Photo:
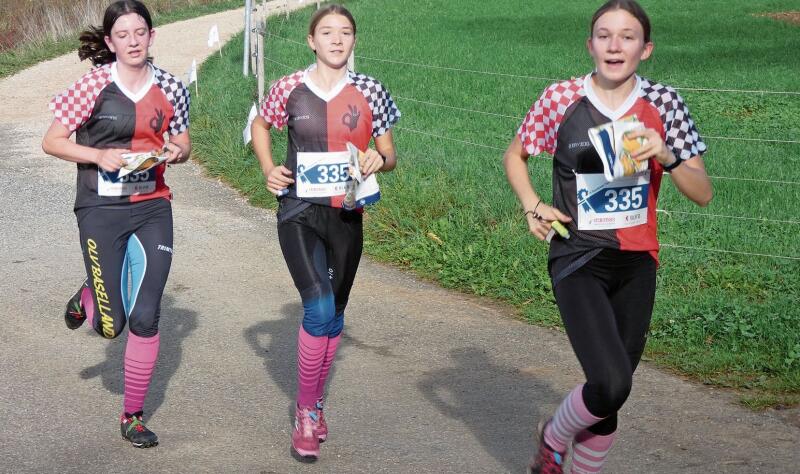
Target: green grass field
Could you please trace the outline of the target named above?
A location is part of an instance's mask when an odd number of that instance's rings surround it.
[[[794,405],[800,402],[800,244],[797,207],[800,203],[800,144],[729,140],[714,137],[800,140],[800,91],[796,77],[800,63],[800,28],[752,14],[792,10],[793,1],[679,1],[669,2],[643,1],[653,24],[654,56],[640,67],[641,75],[678,87],[789,91],[795,94],[680,90],[710,148],[705,157],[716,195],[710,207],[700,209],[681,196],[665,177],[659,202],[660,242],[701,249],[666,247],[662,250],[658,294],[646,359],[713,385],[740,389],[743,402],[753,407]],[[378,77],[392,93],[404,114],[395,132],[401,162],[396,171],[380,178],[384,198],[368,212],[365,249],[371,257],[408,268],[447,287],[511,303],[527,321],[551,327],[560,325],[546,270],[546,246],[528,235],[519,208],[502,172],[501,157],[529,106],[550,80],[585,74],[593,67],[585,48],[589,18],[600,2],[530,2],[522,0],[458,1],[363,0],[346,2],[358,21],[357,70]],[[200,72],[202,90],[193,100],[192,133],[197,156],[214,175],[222,176],[259,206],[274,207],[252,152],[242,144],[241,134],[255,91],[255,80],[241,77],[241,37],[229,44],[225,58],[211,57]],[[267,45],[269,80],[310,65],[314,57],[303,43],[311,9],[270,20],[272,36]],[[529,162],[533,182],[544,196],[550,196],[551,161],[545,156]],[[273,133],[275,157],[285,156],[286,134]],[[417,63],[461,70],[419,67]],[[503,73],[490,75],[465,70]]]

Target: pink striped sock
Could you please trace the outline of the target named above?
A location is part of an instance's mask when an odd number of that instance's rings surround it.
[[[317,388],[324,359],[328,340],[327,336],[316,337],[308,334],[301,325],[299,332],[298,341],[298,385],[297,404],[301,407],[311,407],[315,405],[317,398]]]
[[[81,293],[80,302],[84,309],[89,327],[94,328],[93,320],[94,316],[94,304],[92,292],[90,288],[83,288]]]
[[[565,453],[567,449],[567,445],[577,433],[594,424],[602,420],[589,412],[583,400],[582,391],[584,384],[581,384],[571,391],[562,402],[551,421],[546,427],[544,433],[544,440],[553,449],[561,453]]]
[[[334,337],[328,337],[327,346],[323,363],[321,369],[316,392],[316,399],[318,400],[323,397],[327,378],[335,356],[341,336],[341,334]]]
[[[616,436],[616,432],[606,435],[597,435],[586,430],[577,434],[573,442],[572,468],[571,469],[572,474],[595,474],[601,472],[610,449]]]
[[[149,338],[140,337],[129,331],[124,360],[124,378],[125,382],[124,395],[124,413],[132,414],[143,410],[143,406],[158,355],[160,340],[159,334]]]

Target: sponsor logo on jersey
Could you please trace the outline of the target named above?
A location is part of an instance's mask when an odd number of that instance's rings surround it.
[[[170,254],[173,254],[173,249],[170,247],[160,244],[157,247],[158,250],[166,252]]]
[[[291,120],[295,121],[304,120],[308,120],[312,117],[309,115],[303,115],[301,116],[295,116],[291,117]]]
[[[591,146],[592,146],[590,141],[581,141],[577,142],[572,142],[568,144],[568,149],[571,150],[577,148],[587,148]]]
[[[162,129],[165,119],[165,115],[161,109],[155,109],[155,115],[151,119],[149,124],[151,128],[155,133],[159,133]]]
[[[118,116],[117,115],[105,114],[99,114],[95,116],[96,121],[97,120],[109,120],[114,121],[118,120]]]
[[[342,124],[348,127],[351,132],[356,129],[358,125],[358,121],[360,117],[360,113],[357,108],[357,107],[353,105],[348,105],[349,113],[345,113],[342,117]]]
[[[103,335],[107,338],[114,338],[115,334],[113,318],[110,314],[109,298],[105,288],[99,261],[99,255],[96,242],[91,238],[87,240],[88,254],[90,258],[91,262],[92,282],[97,303],[97,310],[100,315]]]

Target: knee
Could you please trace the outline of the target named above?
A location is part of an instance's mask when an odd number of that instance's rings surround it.
[[[317,337],[328,336],[330,331],[330,327],[335,318],[334,298],[331,292],[320,294],[316,297],[304,299],[303,303],[304,313],[302,326],[308,334]]]
[[[336,315],[329,325],[328,336],[332,338],[340,335],[343,329],[344,313],[337,311]]]
[[[600,417],[606,417],[620,409],[627,399],[630,393],[632,386],[632,376],[623,374],[618,374],[598,383],[588,384],[590,394],[587,401],[587,406],[594,415]]]
[[[129,326],[130,332],[142,338],[147,338],[155,336],[158,332],[158,324],[160,316],[160,310],[158,307],[152,308],[140,307],[130,315]]]
[[[95,319],[93,328],[99,335],[106,339],[115,339],[122,333],[125,326],[126,320],[122,315],[118,315],[115,317],[108,314],[95,315]]]
[[[615,412],[625,403],[632,389],[632,378],[629,376],[620,376],[608,381],[601,386],[601,392],[608,408],[608,411]]]

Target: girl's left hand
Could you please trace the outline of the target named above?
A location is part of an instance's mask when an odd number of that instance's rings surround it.
[[[164,146],[166,151],[167,159],[167,163],[182,163],[188,160],[188,156],[184,156],[182,148],[176,144],[170,142],[166,142]]]
[[[629,139],[637,139],[641,137],[645,138],[645,143],[635,152],[631,154],[631,157],[639,161],[641,161],[653,158],[663,166],[666,166],[672,163],[677,159],[667,147],[660,135],[654,130],[647,128],[627,132],[626,137]]]
[[[381,155],[375,150],[369,147],[359,158],[359,165],[363,179],[365,179],[374,173],[380,171],[384,164],[384,161]]]

